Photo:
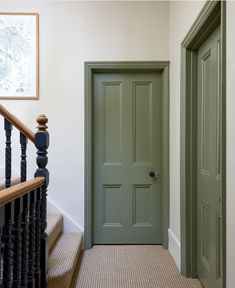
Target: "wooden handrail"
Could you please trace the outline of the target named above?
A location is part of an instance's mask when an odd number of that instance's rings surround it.
[[[0,114],[4,117],[11,123],[22,133],[31,141],[34,143],[35,141],[35,137],[34,132],[30,129],[24,124],[15,116],[7,110],[4,106],[0,104]]]
[[[0,191],[0,206],[5,205],[5,204],[10,202],[37,188],[38,188],[44,184],[45,182],[45,178],[43,177],[37,177],[27,181],[13,186]]]

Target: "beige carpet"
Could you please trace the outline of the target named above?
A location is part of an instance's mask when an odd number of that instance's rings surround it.
[[[78,277],[74,287],[79,288],[203,288],[198,280],[185,278],[179,273],[177,268],[168,251],[159,246],[153,245],[119,245],[115,246],[111,245],[107,245],[103,246],[95,246],[91,249],[85,251],[81,259]]]

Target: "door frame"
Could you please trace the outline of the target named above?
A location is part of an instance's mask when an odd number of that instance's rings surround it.
[[[93,122],[94,106],[94,89],[93,85],[95,73],[128,72],[162,72],[162,86],[163,108],[162,113],[163,121],[163,158],[162,162],[163,166],[162,173],[162,185],[163,189],[162,193],[163,221],[163,245],[166,249],[168,245],[169,209],[169,61],[137,62],[85,62],[85,180],[85,215],[84,243],[85,249],[91,248],[93,243],[93,224],[94,198],[93,192],[94,182],[94,162],[93,164],[94,154],[93,144],[94,138],[93,136],[94,132]]]
[[[222,202],[222,277],[223,287],[226,287],[226,192],[226,24],[226,1],[207,1],[193,25],[184,39],[181,46],[181,140],[180,162],[181,208],[181,273],[188,277],[197,277],[197,182],[196,174],[197,164],[196,142],[197,136],[197,50],[200,46],[209,36],[218,25],[221,25],[221,51],[222,55],[221,72],[221,118],[220,122],[222,142],[221,153],[221,180]]]

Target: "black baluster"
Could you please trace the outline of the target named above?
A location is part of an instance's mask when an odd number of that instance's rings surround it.
[[[28,255],[29,251],[28,247],[29,241],[28,218],[30,202],[30,195],[29,193],[23,196],[23,208],[21,225],[22,233],[22,245],[21,270],[21,287],[23,288],[27,288],[27,284],[28,282],[27,278],[28,274]]]
[[[9,203],[5,205],[5,224],[3,228],[3,240],[4,244],[3,251],[3,287],[6,288],[11,287],[12,281],[12,229],[13,225],[12,220],[14,216],[14,203]],[[10,187],[11,185],[11,136],[12,124],[6,119],[4,119],[4,126],[6,139],[5,158],[5,184],[6,188]]]
[[[28,277],[27,275],[28,281],[28,288],[32,288],[35,287],[35,280],[34,276],[35,268],[34,270],[35,264],[35,208],[36,196],[35,194],[36,190],[34,190],[30,192],[30,198],[29,217],[29,223],[28,227],[29,231],[28,248]]]
[[[22,288],[26,288],[28,280],[27,281],[28,269],[28,217],[29,207],[30,203],[29,202],[30,198],[29,194],[23,196],[23,209],[21,223],[21,232],[22,242],[21,249],[22,253],[21,258],[21,286]],[[26,152],[28,140],[24,134],[20,133],[21,155],[21,182],[25,182],[27,178],[27,164],[26,159],[27,155]]]
[[[12,260],[13,268],[13,278],[12,287],[15,288],[20,288],[21,286],[21,248],[22,243],[21,226],[21,215],[23,208],[23,197],[22,197],[15,200],[15,209],[14,213],[15,213],[13,228],[13,262]]]
[[[37,162],[38,168],[35,173],[35,177],[45,177],[46,181],[42,188],[41,203],[41,259],[40,263],[41,267],[41,287],[47,287],[47,268],[48,254],[47,239],[47,235],[45,232],[47,225],[46,218],[47,220],[47,188],[49,181],[49,173],[46,167],[48,160],[47,155],[47,151],[49,144],[49,135],[47,131],[46,132],[47,127],[46,125],[48,121],[47,117],[45,115],[41,115],[37,118],[38,126],[37,125],[38,131],[35,135],[35,145],[38,149],[37,154],[38,154],[37,158]]]
[[[4,206],[0,206],[0,288],[3,288],[3,251],[4,245],[3,232],[3,228],[5,220],[5,208]]]
[[[11,169],[12,171],[11,162],[11,138],[12,124],[6,119],[4,119],[4,126],[6,139],[5,156],[5,184],[6,188],[10,187],[11,185]]]
[[[27,178],[27,160],[26,162],[27,153],[26,155],[27,143],[28,141],[25,135],[21,133],[20,132],[20,136],[21,152],[21,182],[25,182]]]
[[[36,194],[35,216],[35,286],[36,288],[41,287],[41,267],[40,263],[41,253],[41,203],[42,187],[41,187],[37,189]]]
[[[23,210],[23,197],[19,198],[21,199],[16,199],[15,202],[15,214],[13,228],[13,278],[12,287],[15,288],[21,287],[22,282],[21,280],[22,270],[21,272],[22,260],[22,241],[23,235],[21,228],[22,223],[21,223],[23,214],[22,216],[21,214]],[[21,182],[27,181],[26,180],[26,153],[27,139],[25,135],[21,133],[20,133],[21,155]],[[24,241],[23,244],[24,246]]]
[[[6,288],[11,288],[12,282],[12,254],[12,237],[13,223],[12,219],[14,216],[14,207],[13,203],[9,203],[5,205],[5,224],[3,228],[3,244],[4,242],[3,249],[3,287]]]

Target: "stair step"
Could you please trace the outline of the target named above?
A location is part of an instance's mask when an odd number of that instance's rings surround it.
[[[53,248],[56,242],[60,235],[63,231],[63,216],[59,214],[48,214],[47,217],[47,227],[46,232],[48,236],[48,247],[49,251]]]
[[[65,288],[70,287],[75,269],[76,269],[77,264],[81,247],[82,237],[82,233],[63,233],[58,240],[56,244],[49,257],[49,261],[48,266],[49,270],[48,277],[48,288]]]

